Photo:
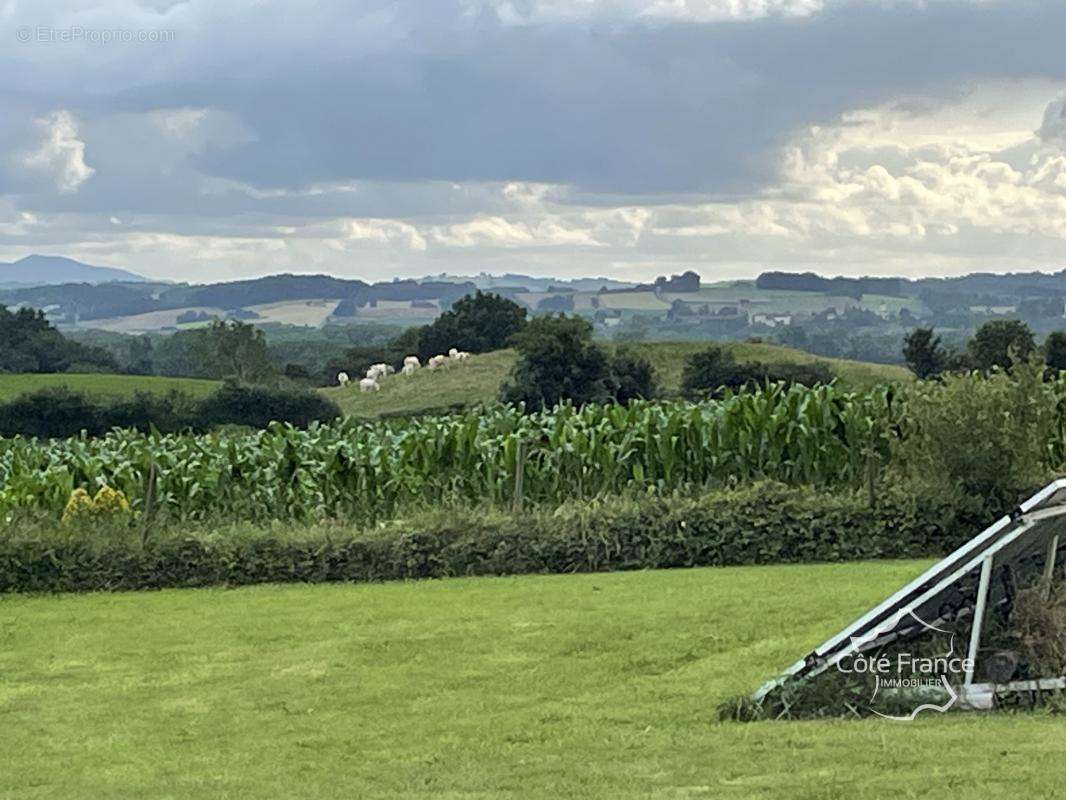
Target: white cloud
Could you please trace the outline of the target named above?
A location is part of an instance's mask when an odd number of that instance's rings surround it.
[[[598,20],[671,19],[708,22],[713,21],[755,19],[770,16],[806,16],[822,11],[826,0],[466,0],[464,7],[468,16],[477,16],[489,10],[504,24],[557,23],[587,19]]]
[[[450,247],[468,248],[481,246],[490,247],[526,247],[599,246],[600,242],[593,238],[589,229],[569,226],[557,218],[547,218],[532,222],[509,220],[499,216],[484,216],[464,222],[442,226],[434,226],[432,236],[437,243]]]
[[[44,171],[52,176],[60,193],[74,193],[96,171],[85,163],[85,143],[78,138],[78,127],[73,117],[67,110],[58,110],[36,121],[41,131],[41,140],[38,148],[24,155],[24,164],[31,169]]]
[[[366,219],[354,219],[347,222],[347,237],[354,240],[367,240],[381,244],[391,245],[398,244],[412,251],[423,252],[427,249],[427,242],[417,228],[407,223],[396,220]]]

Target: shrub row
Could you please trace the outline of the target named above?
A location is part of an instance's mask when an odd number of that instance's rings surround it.
[[[100,435],[114,428],[132,428],[144,432],[153,427],[162,432],[205,431],[217,426],[231,424],[265,428],[271,421],[287,422],[303,428],[314,420],[324,421],[340,416],[339,407],[315,391],[298,388],[277,388],[255,385],[243,385],[227,382],[208,396],[198,399],[177,391],[164,394],[138,392],[128,398],[91,397],[62,387],[46,389],[24,394],[0,406],[0,436],[9,437],[18,435],[42,438],[61,438],[77,436],[82,430],[91,435]]]
[[[692,355],[687,359],[682,372],[682,391],[689,395],[720,394],[724,389],[739,390],[767,383],[781,382],[787,385],[812,386],[831,383],[835,376],[826,363],[821,362],[805,363],[766,363],[755,361],[738,363],[731,352],[718,345],[710,345],[705,349]]]
[[[658,568],[768,564],[930,556],[947,551],[973,533],[952,503],[892,491],[871,508],[860,493],[827,493],[768,482],[696,497],[674,498],[631,497],[565,505],[553,511],[514,515],[488,510],[442,510],[369,531],[335,526],[295,530],[236,527],[191,532],[174,529],[152,534],[143,543],[137,531],[14,527],[0,538],[0,592],[31,592],[116,590],[287,582],[376,581],[471,575],[585,572]]]

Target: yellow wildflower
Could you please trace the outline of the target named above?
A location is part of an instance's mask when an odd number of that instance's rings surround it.
[[[61,521],[65,524],[89,517],[98,517],[122,515],[127,515],[131,513],[130,505],[124,493],[105,485],[98,490],[94,498],[83,488],[78,488],[73,491],[65,507]]]
[[[106,485],[99,489],[93,500],[94,512],[99,515],[126,514],[130,513],[130,506],[125,494]]]
[[[66,524],[78,519],[91,515],[94,509],[94,504],[92,499],[86,490],[79,487],[72,492],[65,507],[62,517],[62,523]]]

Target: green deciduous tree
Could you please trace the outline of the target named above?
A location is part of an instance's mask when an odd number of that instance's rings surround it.
[[[917,328],[905,336],[902,352],[907,365],[916,376],[921,379],[926,379],[938,376],[944,371],[947,361],[947,354],[941,344],[940,336],[934,335],[933,328]]]
[[[995,367],[1008,368],[1011,364],[1028,359],[1035,351],[1036,347],[1032,331],[1026,323],[1016,320],[991,320],[980,327],[968,344],[968,349],[974,368],[987,371]]]
[[[117,371],[117,365],[113,357],[101,348],[88,346],[68,339],[53,327],[42,312],[31,308],[22,308],[12,312],[0,304],[0,371],[46,373],[65,372],[74,364],[84,371]]]
[[[609,360],[605,352],[593,342],[591,325],[581,318],[562,315],[550,315],[533,319],[514,339],[520,357],[513,370],[510,381],[504,388],[501,395],[504,402],[525,403],[527,409],[534,410],[551,407],[563,400],[570,400],[579,405],[610,400],[612,396]]]
[[[681,387],[686,394],[697,394],[715,390],[721,387],[732,387],[744,383],[747,379],[732,354],[720,346],[712,345],[687,358],[682,370]]]
[[[211,345],[224,377],[233,377],[243,383],[258,383],[266,381],[275,376],[275,370],[269,359],[265,336],[262,330],[250,324],[234,321],[229,322],[216,320],[207,329]]]
[[[1053,331],[1047,338],[1044,345],[1044,358],[1048,368],[1056,373],[1066,369],[1066,331]]]
[[[610,360],[609,365],[611,393],[617,402],[626,403],[636,399],[653,399],[658,392],[656,377],[651,364],[646,358],[627,348],[621,348]]]
[[[156,371],[160,374],[179,376],[217,378],[233,378],[246,383],[268,382],[276,378],[276,371],[269,358],[265,337],[262,331],[252,325],[238,321],[216,321],[209,326],[194,330],[180,331],[161,341],[155,351],[154,360]]]
[[[495,294],[478,291],[473,295],[467,295],[458,300],[450,310],[445,312],[435,321],[419,330],[418,339],[418,355],[424,358],[437,354],[446,354],[452,348],[477,353],[493,351],[509,346],[511,339],[526,326],[526,309],[514,302]]]

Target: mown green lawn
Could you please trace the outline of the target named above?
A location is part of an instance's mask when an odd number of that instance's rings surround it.
[[[919,562],[470,579],[377,585],[287,586],[126,594],[0,598],[0,797],[5,798],[453,798],[918,798],[1063,797],[1066,793],[1066,720],[1045,715],[931,716],[906,724],[879,720],[743,724],[715,722],[714,707],[724,697],[753,687],[920,570]]]
[[[205,396],[218,387],[220,382],[200,379],[114,374],[85,374],[67,373],[33,374],[28,373],[12,374],[0,373],[0,402],[6,402],[21,394],[47,388],[64,387],[90,395],[96,396],[131,397],[136,391],[164,394],[172,390],[179,390],[196,397]]]

